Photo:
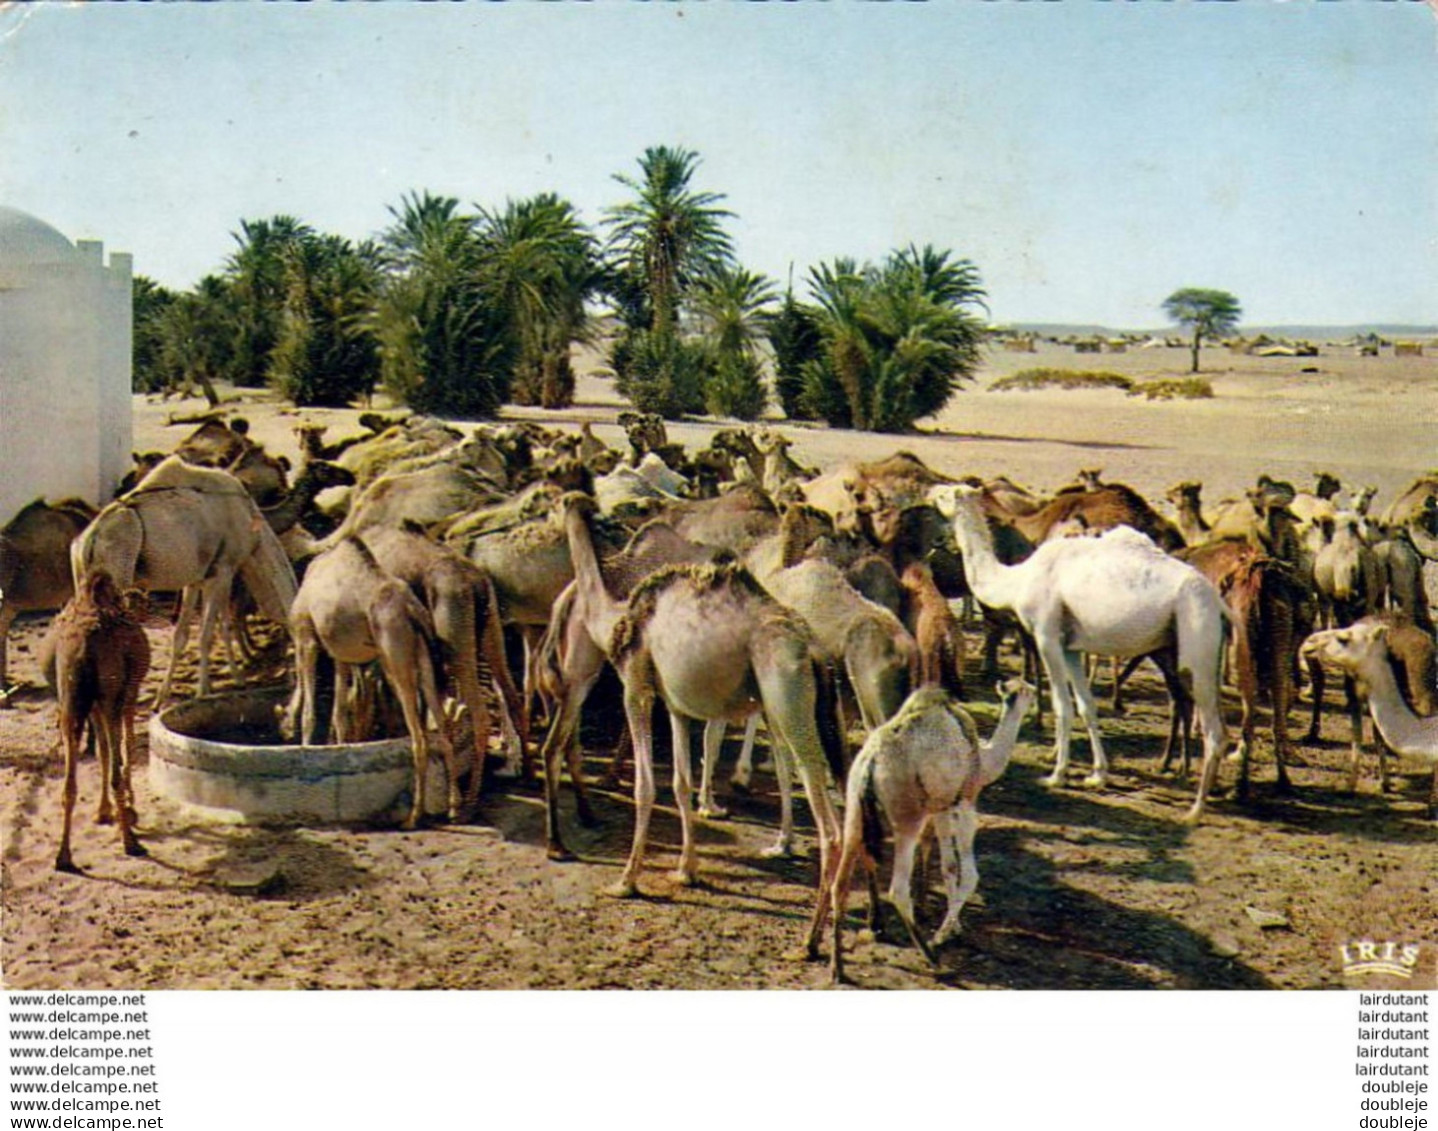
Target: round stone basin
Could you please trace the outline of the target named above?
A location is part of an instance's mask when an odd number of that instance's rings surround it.
[[[408,737],[350,744],[305,747],[285,744],[280,734],[276,709],[288,700],[288,689],[271,688],[205,697],[177,704],[152,717],[149,724],[149,774],[152,787],[166,798],[226,813],[241,820],[306,824],[397,821],[410,803],[412,764]],[[437,755],[431,758],[426,790],[427,808],[443,812],[446,797],[443,762]]]

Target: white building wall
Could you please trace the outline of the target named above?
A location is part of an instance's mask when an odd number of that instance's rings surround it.
[[[129,255],[115,255],[105,266],[102,245],[91,240],[78,246],[67,259],[32,263],[0,253],[0,526],[32,499],[77,496],[97,505],[107,501],[128,466],[132,438],[131,403],[131,264]]]

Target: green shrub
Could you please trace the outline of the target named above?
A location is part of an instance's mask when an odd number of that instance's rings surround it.
[[[768,395],[764,385],[760,363],[753,356],[745,354],[730,354],[721,357],[714,363],[704,386],[705,406],[709,413],[749,421],[758,420],[766,407]]]

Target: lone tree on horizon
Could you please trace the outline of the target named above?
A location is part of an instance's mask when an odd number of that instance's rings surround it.
[[[1229,292],[1214,289],[1196,288],[1181,288],[1164,300],[1162,307],[1168,317],[1177,324],[1192,331],[1192,361],[1191,372],[1198,373],[1200,345],[1204,338],[1219,338],[1236,330],[1242,312],[1239,300]]]

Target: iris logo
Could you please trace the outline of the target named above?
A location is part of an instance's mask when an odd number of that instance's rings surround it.
[[[1392,975],[1405,978],[1411,978],[1419,960],[1420,945],[1363,940],[1342,945],[1340,949],[1344,976],[1374,974]]]

